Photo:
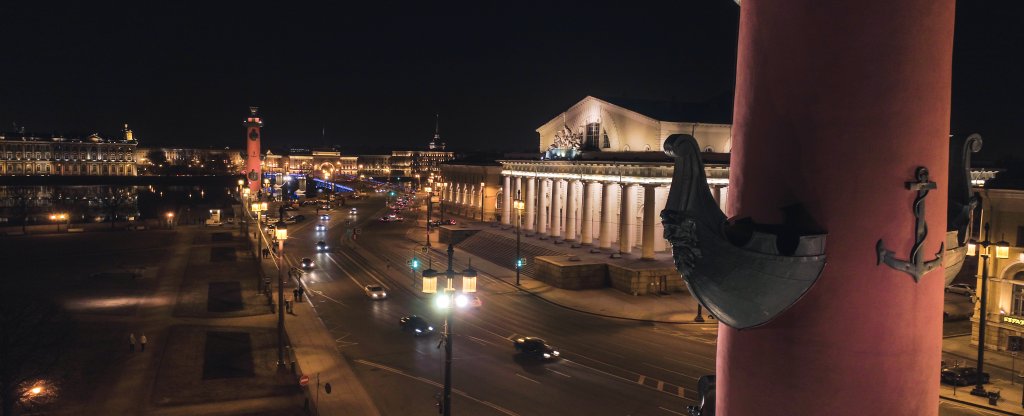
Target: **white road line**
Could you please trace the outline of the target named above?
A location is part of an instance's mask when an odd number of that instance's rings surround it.
[[[672,370],[652,364],[645,362],[642,364],[652,367],[678,375],[696,380],[698,380],[698,378],[676,371]]]
[[[336,261],[332,257],[329,253],[326,258],[336,265],[345,276],[349,277],[349,279],[353,281],[358,288],[362,289],[364,285],[360,283],[357,279]]]
[[[633,380],[604,371],[596,368],[587,366],[567,359],[562,360],[569,363],[578,365],[584,368],[597,372],[633,385],[638,385],[645,388],[663,393],[671,396],[680,398],[684,400],[691,400],[682,396],[678,396],[674,394],[655,389],[645,384],[638,384]]]
[[[344,252],[340,252],[340,254],[350,259],[352,262],[354,264],[365,272],[367,276],[371,278],[383,286],[385,287],[389,286],[382,281],[378,277],[376,273],[370,270],[357,261],[350,255]]]
[[[466,337],[483,344],[492,345],[497,345],[493,343],[473,336],[469,336],[467,335]]]
[[[638,380],[637,383],[640,384],[644,384],[645,380],[646,380],[646,376],[642,375],[640,375]]]
[[[538,384],[542,384],[538,381],[522,375],[518,373],[515,373],[515,375],[519,377],[535,383]]]
[[[678,412],[662,407],[659,406],[659,409],[674,414],[686,416],[684,415],[686,414]]]
[[[404,372],[404,371],[379,364],[366,361],[358,358],[355,362],[380,369],[404,376],[410,378],[426,383],[435,387],[443,387],[440,383]],[[453,392],[461,396],[489,407],[499,412],[512,416],[518,416],[518,414],[510,410],[497,405],[493,403],[475,398],[458,389],[452,389]]]
[[[665,357],[662,357],[671,361],[682,364],[697,368],[705,371],[709,374],[711,374],[715,372],[716,371],[712,368],[707,367],[695,364],[696,363],[690,362],[677,360]]]
[[[571,376],[567,374],[548,368],[547,370],[549,371],[565,377],[567,378],[571,378]]]

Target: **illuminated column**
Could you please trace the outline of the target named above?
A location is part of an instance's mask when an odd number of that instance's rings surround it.
[[[724,209],[721,198],[721,186],[717,185],[710,185],[710,190],[711,188],[712,195],[716,203],[718,203],[719,207]]]
[[[620,205],[619,232],[619,252],[622,254],[631,254],[633,245],[631,239],[632,232],[635,227],[635,213],[637,202],[635,185],[624,184],[622,187],[622,195]]]
[[[666,250],[667,242],[664,238],[664,228],[662,223],[659,219],[655,221],[654,242],[654,252],[661,252]],[[661,208],[665,207],[669,188],[669,186],[656,186],[655,195],[655,207],[659,213]]]
[[[581,244],[590,246],[593,242],[593,234],[594,192],[594,188],[601,185],[596,182],[587,181],[582,183],[583,188],[583,192],[581,216]]]
[[[642,244],[641,257],[644,259],[653,259],[655,251],[655,225],[657,214],[656,194],[657,186],[653,184],[643,184],[644,194],[643,207],[644,205],[643,217]]]
[[[611,247],[612,237],[612,227],[614,220],[614,216],[613,212],[615,208],[615,190],[619,185],[614,182],[607,182],[603,185],[601,219],[599,233],[599,248],[608,249]]]
[[[881,240],[904,261],[915,244],[914,192],[906,189],[905,183],[915,181],[915,168],[925,166],[937,187],[928,193],[921,210],[929,232],[920,248],[923,260],[932,260],[943,242],[947,212],[951,70],[955,4],[954,0],[832,0],[793,0],[781,2],[751,0],[741,2],[730,183],[726,200],[730,217],[748,217],[761,224],[783,223],[783,208],[798,204],[807,211],[805,221],[826,232],[828,262],[817,281],[797,302],[765,325],[740,331],[719,323],[716,370],[716,415],[937,415],[942,338],[943,274],[941,267],[914,279],[907,274],[877,263],[876,244]]]
[[[533,232],[536,230],[535,223],[536,208],[537,204],[536,197],[537,177],[528,177],[524,179],[527,181],[525,206],[526,210],[525,226],[526,232]]]
[[[537,226],[538,234],[542,237],[546,237],[548,230],[548,221],[550,190],[550,182],[547,178],[539,180],[540,189],[538,197],[538,222]]]
[[[511,224],[511,193],[512,195],[511,178],[509,175],[504,175],[503,178],[502,215],[502,224],[507,225]]]
[[[261,188],[261,174],[262,172],[260,164],[261,142],[261,134],[260,130],[263,125],[261,118],[257,116],[258,107],[250,107],[250,115],[243,124],[246,128],[247,144],[246,174],[251,194],[255,197]]]
[[[579,194],[578,189],[579,181],[574,179],[567,181],[566,208],[565,236],[564,237],[566,241],[575,241],[577,234],[577,218],[578,220],[577,210]]]
[[[550,231],[551,237],[557,239],[562,236],[561,229],[562,224],[561,223],[562,203],[561,196],[562,188],[564,187],[561,179],[552,179],[551,204],[551,224]]]

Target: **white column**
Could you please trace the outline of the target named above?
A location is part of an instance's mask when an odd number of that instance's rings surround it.
[[[515,198],[521,199],[525,197],[525,193],[522,182],[522,177],[517,176],[515,179],[515,192],[511,198],[517,199]]]
[[[654,247],[655,235],[655,219],[657,210],[656,195],[657,186],[652,184],[644,184],[644,199],[642,245],[642,259],[654,259],[654,255],[655,251]]]
[[[502,224],[507,225],[511,224],[511,195],[512,191],[511,186],[511,180],[510,176],[506,175],[503,177],[502,216]]]
[[[631,232],[635,226],[636,192],[632,185],[623,185],[620,207],[619,230],[619,252],[623,254],[628,254],[632,253]]]
[[[661,252],[667,250],[667,240],[664,239],[664,227],[659,218],[655,219],[655,233],[654,248],[655,252]],[[666,186],[658,186],[655,193],[656,211],[660,216],[660,212],[665,206],[669,188]]]
[[[581,244],[585,245],[589,245],[593,243],[593,236],[594,188],[600,184],[593,182],[582,182],[583,194],[581,216]]]
[[[562,208],[562,202],[561,195],[563,187],[563,181],[560,179],[555,179],[552,181],[551,200],[551,220],[550,233],[552,237],[556,239],[562,236],[561,230],[562,228],[561,220]]]
[[[567,241],[576,241],[577,229],[576,224],[578,216],[576,212],[577,208],[578,191],[577,188],[579,181],[577,180],[571,180],[567,182],[566,211],[566,215],[565,234],[564,239]]]
[[[717,185],[709,185],[714,201],[720,205],[721,207],[721,187]]]
[[[526,188],[525,211],[526,209],[525,227],[528,232],[532,232],[537,229],[535,227],[536,203],[536,185],[537,179],[534,177],[527,177],[526,180],[527,184]]]
[[[541,179],[539,182],[540,188],[538,200],[538,223],[537,228],[538,232],[542,237],[547,235],[548,231],[548,215],[550,192],[550,181],[547,179]]]
[[[601,218],[599,236],[599,248],[607,249],[611,247],[612,227],[614,219],[613,211],[615,208],[615,203],[614,198],[615,188],[619,186],[617,183],[612,182],[604,183],[602,195],[602,203]]]

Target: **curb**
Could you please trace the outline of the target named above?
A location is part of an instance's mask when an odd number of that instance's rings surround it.
[[[938,396],[942,399],[949,401],[982,409],[1006,415],[1017,416],[1021,415],[1021,413],[1014,413],[1001,409],[997,407],[992,407],[981,404],[966,401],[943,395]]]

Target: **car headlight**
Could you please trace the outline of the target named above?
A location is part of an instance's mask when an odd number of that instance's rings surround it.
[[[373,298],[377,298],[378,296],[377,294],[373,294],[371,295]]]
[[[419,333],[423,332],[419,329],[415,329],[415,332]]]
[[[431,326],[432,327],[428,327],[428,330],[432,331],[434,328]]]
[[[550,358],[551,356],[552,355],[548,353],[544,353],[543,356],[545,358]]]
[[[557,351],[553,351],[552,355],[553,354],[554,356],[558,356],[561,354]]]

